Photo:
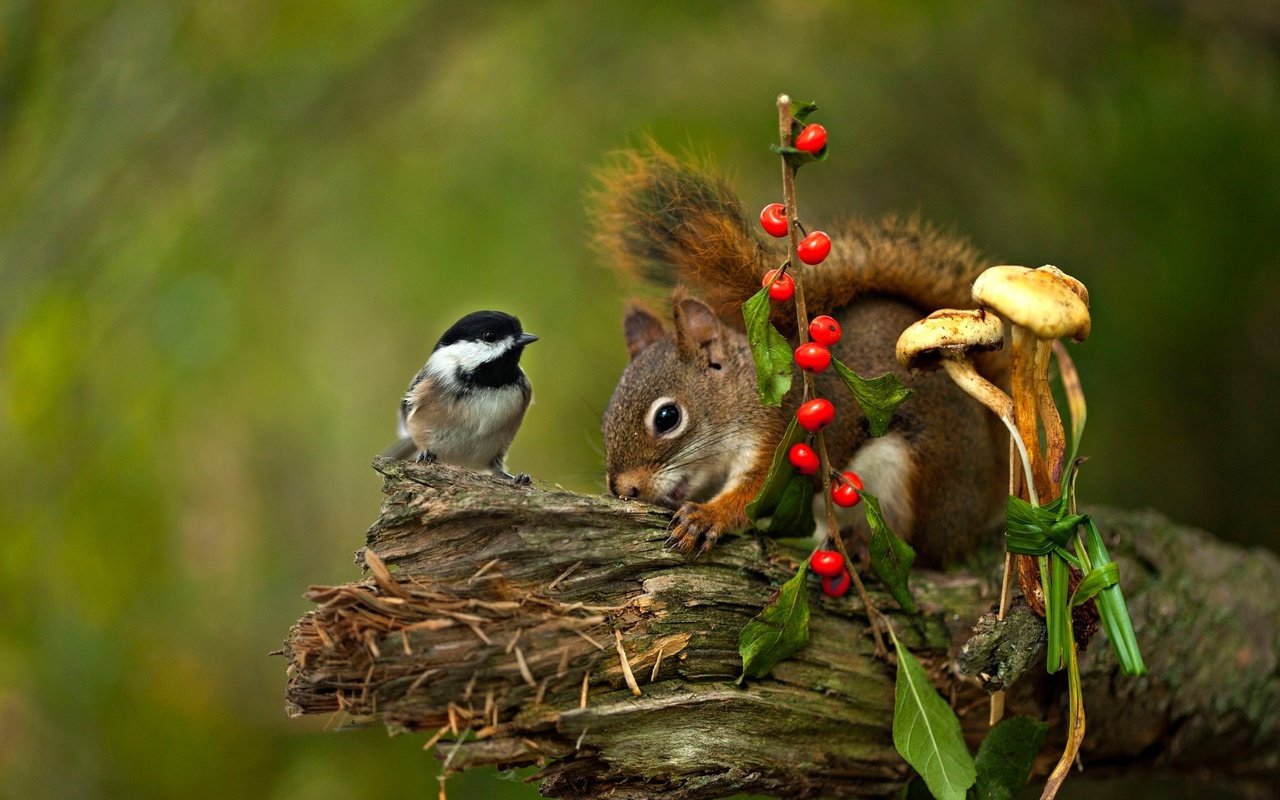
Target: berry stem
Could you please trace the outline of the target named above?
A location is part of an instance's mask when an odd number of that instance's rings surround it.
[[[855,566],[850,559],[837,523],[831,491],[831,468],[823,432],[819,430],[815,437],[821,465],[822,494],[826,513],[828,534],[844,559],[865,609],[875,640],[877,657],[885,658],[888,652],[881,633],[877,610],[872,605]],[[783,155],[780,159],[782,167],[783,200],[790,225],[788,230],[789,262],[795,264],[799,263],[798,248],[801,227],[796,199],[795,170]],[[798,338],[801,345],[809,343],[809,321],[804,292],[803,269],[795,269],[793,275],[796,285],[795,300]],[[790,97],[785,93],[778,96],[780,146],[785,148],[791,144],[792,124],[792,107]],[[814,377],[807,371],[802,369],[803,387],[802,403],[814,397]]]
[[[795,184],[795,171],[787,161],[785,157],[781,157],[783,190],[783,197],[787,218],[791,223],[788,229],[788,262],[792,264],[798,263],[799,226]],[[795,301],[798,326],[799,344],[809,343],[807,324],[808,317],[803,287],[802,270],[796,269],[793,274],[797,288]],[[777,97],[780,126],[780,141],[783,148],[790,144],[792,122],[791,101],[788,95],[782,94]],[[812,376],[805,373],[803,401],[810,400],[813,394]]]

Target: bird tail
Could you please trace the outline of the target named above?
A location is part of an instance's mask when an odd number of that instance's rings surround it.
[[[408,437],[402,437],[394,443],[383,450],[380,454],[381,457],[397,459],[398,460],[411,460],[416,456],[418,449],[413,440]]]

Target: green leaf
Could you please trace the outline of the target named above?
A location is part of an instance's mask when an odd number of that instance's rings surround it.
[[[976,779],[975,764],[965,744],[959,721],[952,709],[933,687],[920,663],[901,643],[890,627],[898,660],[893,727],[894,744],[899,753],[922,777],[933,796],[939,800],[962,800]]]
[[[868,421],[870,436],[882,436],[887,430],[897,408],[913,394],[913,390],[905,387],[894,373],[888,372],[874,379],[865,379],[858,375],[840,361],[833,358],[832,364],[837,374],[845,383],[855,397]]]
[[[914,776],[903,786],[898,795],[899,800],[933,800],[933,796],[929,791],[925,783],[918,776]]]
[[[864,491],[861,496],[867,521],[873,531],[868,545],[871,568],[903,610],[909,613],[918,613],[908,583],[910,569],[916,557],[915,550],[895,534],[884,521],[878,500],[875,496]]]
[[[766,533],[771,536],[799,538],[812,535],[815,529],[813,507],[814,485],[810,477],[795,473],[787,484],[777,505],[772,514]]]
[[[1012,800],[1028,781],[1035,756],[1039,753],[1048,729],[1048,725],[1028,717],[1015,717],[1004,720],[990,730],[980,746],[976,761],[977,776],[974,795],[977,800]]]
[[[1123,672],[1131,676],[1145,675],[1147,670],[1137,642],[1121,586],[1117,583],[1101,590],[1096,599],[1103,628],[1115,651]],[[1093,564],[1108,564],[1111,560],[1095,523],[1087,517],[1085,521],[1085,548]]]
[[[791,446],[804,438],[804,431],[800,429],[793,415],[775,452],[766,480],[754,499],[746,506],[745,513],[753,523],[760,518],[772,515],[791,480],[795,473],[788,460],[787,455]]]
[[[1066,546],[1075,530],[1085,519],[1083,515],[1066,514],[1064,499],[1060,498],[1047,505],[1037,507],[1011,494],[1007,501],[1006,510],[1006,547],[1010,552],[1039,556],[1054,552],[1072,562],[1076,559],[1066,550]]]
[[[816,154],[800,150],[792,146],[782,146],[775,144],[771,144],[769,149],[785,158],[789,167],[794,171],[807,164],[824,161],[828,158],[829,149],[825,147]]]
[[[764,287],[742,305],[743,316],[756,370],[761,404],[780,406],[782,398],[790,388],[792,381],[792,362],[793,354],[791,346],[770,322],[771,308],[768,287]]]
[[[807,123],[808,117],[818,110],[818,106],[816,102],[812,101],[792,102],[792,116],[795,122],[802,126]]]
[[[743,670],[739,682],[746,678],[760,678],[767,674],[776,664],[792,655],[807,643],[809,612],[806,582],[808,563],[807,558],[794,576],[783,584],[760,613],[744,626],[739,636],[739,650],[743,663]]]
[[[1118,566],[1112,561],[1093,567],[1077,586],[1076,590],[1072,594],[1070,603],[1072,607],[1086,603],[1103,589],[1115,585],[1118,581]]]
[[[1071,625],[1071,606],[1068,601],[1069,569],[1068,563],[1055,553],[1042,558],[1048,558],[1048,573],[1041,573],[1044,594],[1045,616],[1047,631],[1047,644],[1046,669],[1052,674],[1067,665],[1067,648],[1072,646],[1070,639]]]

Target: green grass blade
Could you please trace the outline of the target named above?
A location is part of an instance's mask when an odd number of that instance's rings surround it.
[[[1096,597],[1103,628],[1115,651],[1122,670],[1126,675],[1135,676],[1146,675],[1147,668],[1141,654],[1123,593],[1119,584],[1115,583],[1101,590]],[[1095,523],[1087,518],[1084,523],[1086,531],[1085,541],[1090,559],[1095,564],[1105,564],[1111,561]]]

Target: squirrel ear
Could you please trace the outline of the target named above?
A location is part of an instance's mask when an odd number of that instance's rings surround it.
[[[682,297],[674,301],[674,318],[678,352],[681,359],[720,369],[724,359],[724,350],[721,335],[721,324],[712,309],[702,301],[691,297]]]
[[[634,359],[640,352],[666,335],[661,322],[655,315],[637,304],[632,304],[628,309],[624,317],[624,332],[629,358]]]

